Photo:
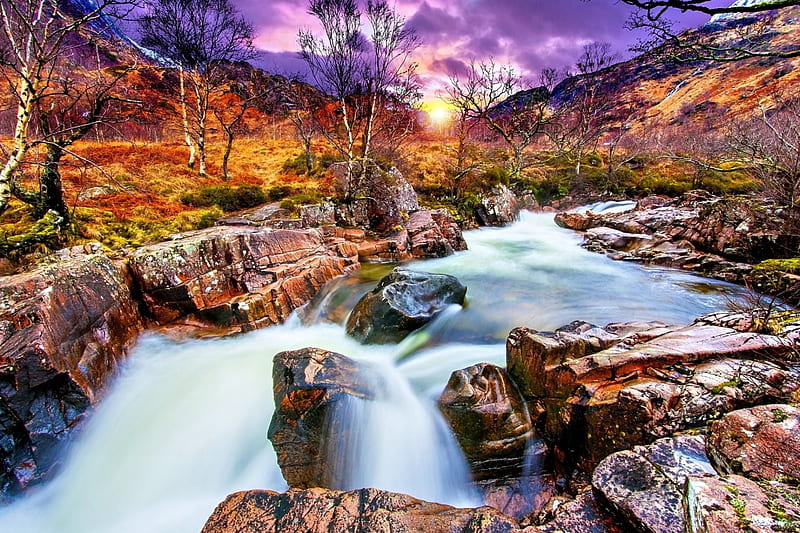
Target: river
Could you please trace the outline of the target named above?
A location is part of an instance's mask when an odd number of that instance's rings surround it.
[[[345,413],[359,430],[346,451],[353,465],[340,488],[377,487],[455,505],[474,505],[480,502],[468,483],[467,468],[433,404],[452,371],[483,361],[504,365],[504,340],[516,325],[548,331],[578,319],[601,325],[616,321],[655,320],[681,324],[745,298],[742,288],[679,271],[614,261],[579,248],[581,236],[553,225],[552,215],[526,213],[511,227],[466,232],[469,250],[447,258],[407,264],[408,268],[456,275],[468,288],[466,305],[452,307],[426,328],[396,346],[362,346],[345,336],[341,323],[358,298],[392,267],[368,264],[359,274],[331,282],[300,317],[295,316],[286,324],[227,339],[176,342],[151,334],[143,336],[133,354],[89,422],[81,438],[64,450],[65,465],[60,477],[24,499],[0,511],[0,532],[44,533],[197,533],[218,502],[233,491],[255,488],[286,490],[271,445],[264,437],[274,408],[271,387],[272,356],[279,351],[314,345],[372,363],[386,385],[383,398],[368,407],[357,406]]]

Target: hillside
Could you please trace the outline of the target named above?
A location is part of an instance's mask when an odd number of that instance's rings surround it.
[[[634,118],[630,124],[633,133],[640,133],[678,126],[685,132],[687,127],[692,126],[705,130],[721,127],[750,115],[761,105],[769,108],[778,95],[793,96],[800,81],[800,58],[790,59],[763,57],[727,62],[702,61],[682,62],[659,61],[659,56],[665,50],[655,50],[650,54],[645,54],[612,66],[586,79],[576,78],[567,79],[556,87],[553,94],[555,103],[564,105],[587,82],[600,84],[607,99],[613,101],[619,114],[626,115],[625,109],[635,109]],[[745,35],[764,24],[768,25],[761,48],[779,50],[798,46],[800,39],[800,6],[763,17],[750,17],[712,23],[683,34],[689,39],[711,38],[720,43],[734,44]]]

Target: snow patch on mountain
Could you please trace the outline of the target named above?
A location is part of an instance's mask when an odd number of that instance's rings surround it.
[[[733,21],[754,16],[756,14],[750,13],[726,13],[713,16],[704,26],[714,26],[727,24]],[[770,3],[773,0],[737,0],[728,7],[747,7]]]

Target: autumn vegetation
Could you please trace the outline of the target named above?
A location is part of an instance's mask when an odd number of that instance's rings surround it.
[[[800,194],[800,138],[797,97],[770,87],[768,97],[755,97],[744,107],[741,98],[722,105],[717,97],[666,104],[670,83],[627,91],[624,80],[641,68],[662,69],[661,80],[680,75],[680,69],[649,58],[617,65],[613,52],[603,43],[588,44],[577,63],[530,79],[495,61],[474,62],[466,72],[452,73],[448,93],[440,95],[450,110],[448,123],[431,125],[419,108],[421,92],[412,57],[418,38],[385,1],[369,1],[363,9],[353,0],[312,0],[308,10],[320,21],[324,33],[299,32],[299,45],[311,71],[311,83],[266,73],[245,63],[252,57],[252,29],[225,0],[203,0],[202,11],[186,0],[157,0],[141,21],[146,42],[162,57],[161,63],[130,49],[118,54],[109,42],[118,38],[98,29],[112,16],[124,16],[135,3],[119,0],[99,2],[96,13],[78,14],[61,9],[62,3],[0,0],[4,19],[2,71],[11,90],[0,115],[4,160],[0,183],[0,252],[11,261],[40,257],[59,247],[97,240],[112,251],[161,239],[172,233],[210,226],[222,216],[272,201],[291,211],[303,204],[329,200],[347,204],[375,179],[369,169],[398,167],[429,206],[446,207],[467,226],[479,198],[501,184],[546,204],[568,196],[610,196],[677,195],[698,187],[719,194],[760,194],[796,213]],[[795,57],[782,47],[778,56],[764,58],[760,47],[733,72],[762,68],[788,88],[795,77]],[[24,21],[36,19],[36,8],[52,24],[24,31],[42,54],[21,54]],[[667,28],[655,26],[667,48],[683,46]],[[346,183],[336,184],[329,167],[335,163],[345,165]],[[715,62],[702,63],[710,79],[721,75]],[[646,96],[663,92],[658,106],[646,106]],[[659,3],[629,2],[647,11]]]

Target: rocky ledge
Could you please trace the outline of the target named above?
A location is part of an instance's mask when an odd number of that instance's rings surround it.
[[[796,257],[800,255],[800,235],[786,232],[782,209],[752,197],[737,197],[719,198],[704,192],[694,191],[676,199],[652,197],[640,201],[635,209],[620,213],[600,214],[570,211],[557,214],[555,220],[559,226],[585,232],[584,245],[587,249],[606,254],[613,259],[637,261],[691,270],[716,278],[739,283],[750,283],[761,290],[784,296],[787,289],[798,286],[799,277],[790,273],[786,279],[771,275],[771,269],[753,269],[752,265],[768,260]]]

